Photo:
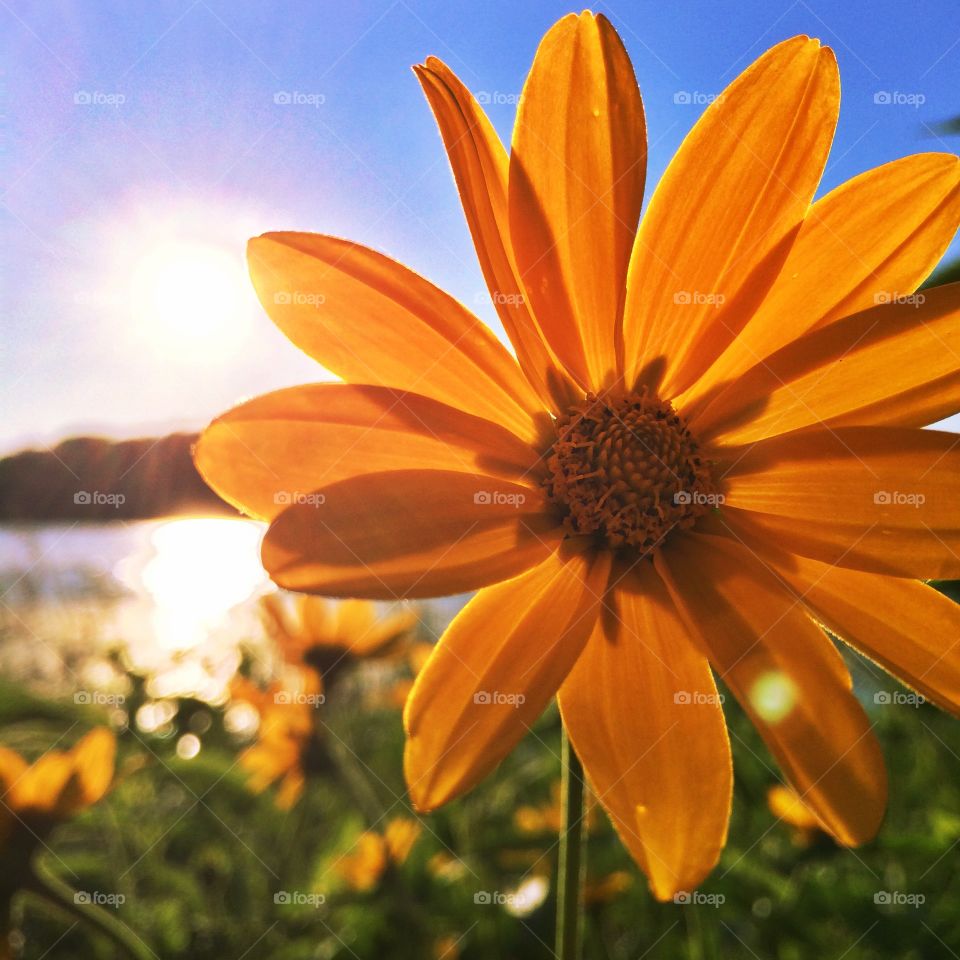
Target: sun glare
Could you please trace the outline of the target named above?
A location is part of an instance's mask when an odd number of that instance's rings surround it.
[[[125,346],[165,364],[208,366],[232,362],[249,347],[262,311],[246,271],[245,238],[262,231],[263,217],[235,202],[211,197],[203,200],[161,195],[149,190],[125,198],[108,217],[96,225],[92,241],[103,251],[102,268],[94,275],[84,273],[72,276],[70,283],[75,304],[91,312],[93,321],[104,324],[104,336],[125,338]]]
[[[204,360],[210,351],[236,341],[244,329],[249,313],[247,298],[247,281],[241,261],[231,252],[209,243],[180,240],[166,240],[145,251],[134,264],[129,281],[129,307],[136,324],[155,345],[172,347],[187,360],[193,355]]]

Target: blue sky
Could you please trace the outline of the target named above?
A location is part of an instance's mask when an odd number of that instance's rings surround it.
[[[4,71],[0,76],[0,135],[3,335],[0,368],[3,395],[0,450],[92,429],[119,436],[200,424],[238,399],[276,387],[318,378],[317,368],[277,334],[241,281],[233,294],[210,292],[236,311],[234,326],[203,334],[186,314],[164,312],[143,302],[142,265],[159,244],[221,251],[239,272],[246,237],[271,229],[306,229],[351,237],[401,259],[492,320],[439,136],[409,66],[434,53],[447,61],[475,93],[486,93],[495,125],[508,140],[516,98],[542,33],[572,6],[563,3],[496,0],[467,4],[427,0],[253,3],[234,0],[144,0],[72,2],[5,0],[0,5]],[[954,0],[902,3],[857,0],[629,2],[596,5],[617,25],[631,54],[647,107],[651,146],[649,182],[654,183],[704,104],[767,46],[799,32],[818,36],[837,51],[844,90],[840,124],[821,192],[872,166],[915,151],[959,149],[960,138],[940,139],[929,128],[960,111],[960,6]],[[899,94],[892,103],[875,103],[877,93]]]

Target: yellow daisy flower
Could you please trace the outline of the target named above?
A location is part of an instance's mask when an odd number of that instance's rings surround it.
[[[236,677],[231,684],[231,699],[249,704],[259,712],[260,720],[256,741],[242,752],[239,759],[240,766],[249,774],[248,787],[253,793],[261,793],[276,783],[280,784],[274,801],[278,808],[286,810],[294,806],[302,795],[308,773],[312,770],[317,739],[315,718],[322,687],[320,677],[312,671],[302,671],[302,681],[294,691],[290,685],[276,682],[264,688],[241,676]]]
[[[106,727],[92,729],[68,751],[50,750],[33,763],[28,763],[18,752],[0,746],[0,843],[9,848],[21,849],[25,846],[32,850],[55,825],[67,820],[102,799],[113,781],[116,749],[115,735]]]
[[[422,831],[421,825],[411,818],[399,816],[389,819],[382,833],[371,829],[360,834],[353,850],[337,861],[336,870],[342,880],[350,889],[360,892],[368,892],[374,888],[390,865],[402,865],[406,860],[412,848]]]
[[[261,617],[268,635],[274,639],[287,662],[315,667],[322,674],[327,663],[340,662],[345,655],[358,658],[380,657],[396,652],[402,641],[409,640],[417,618],[412,611],[404,610],[379,618],[374,604],[370,601],[350,600],[332,603],[321,597],[306,595],[285,596],[278,592],[264,596],[260,602]]]

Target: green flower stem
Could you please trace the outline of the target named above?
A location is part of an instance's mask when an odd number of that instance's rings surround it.
[[[38,861],[34,859],[32,871],[24,890],[52,904],[78,919],[91,925],[108,938],[128,956],[134,960],[156,960],[156,955],[132,930],[102,907],[88,902],[77,902],[75,889],[57,877]]]
[[[561,750],[562,777],[561,784],[562,801],[557,884],[556,953],[557,960],[580,960],[581,950],[585,856],[584,849],[586,835],[583,829],[584,809],[584,776],[583,769],[570,743],[567,733],[563,728]]]

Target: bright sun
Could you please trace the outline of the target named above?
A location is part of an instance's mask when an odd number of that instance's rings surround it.
[[[238,342],[249,320],[248,281],[239,258],[222,248],[209,243],[186,240],[168,240],[157,243],[135,260],[129,278],[129,308],[136,327],[141,330],[153,346],[174,349],[181,358],[202,360],[212,352]]]

